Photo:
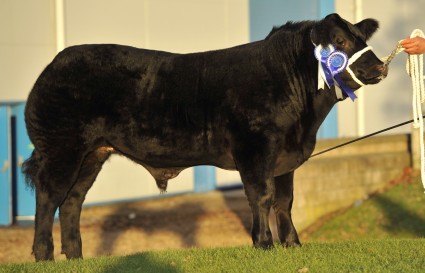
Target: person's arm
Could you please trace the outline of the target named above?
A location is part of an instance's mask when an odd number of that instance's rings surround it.
[[[411,54],[421,54],[425,53],[425,39],[420,37],[416,37],[414,38],[410,38],[404,39],[401,43],[401,44],[405,50],[406,53]]]

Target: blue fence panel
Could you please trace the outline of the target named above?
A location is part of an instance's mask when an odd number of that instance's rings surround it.
[[[24,117],[25,104],[21,103],[13,107],[13,114],[15,118],[15,126],[16,164],[16,177],[15,181],[16,185],[16,194],[14,197],[16,200],[15,216],[17,220],[25,220],[32,219],[35,215],[35,192],[25,183],[25,179],[22,170],[22,163],[28,158],[29,158],[33,150],[33,146],[27,134]]]
[[[12,223],[12,192],[11,185],[12,187],[11,176],[11,162],[9,144],[10,146],[10,120],[9,107],[5,106],[0,106],[0,225],[8,225]]]
[[[209,166],[198,166],[194,168],[194,191],[197,192],[205,192],[216,189],[216,172],[215,167]]]

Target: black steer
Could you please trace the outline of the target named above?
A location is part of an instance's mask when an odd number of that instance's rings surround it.
[[[263,40],[227,49],[191,54],[176,54],[117,45],[83,45],[70,47],[59,53],[38,78],[28,98],[25,114],[25,120],[29,136],[35,148],[31,156],[24,164],[24,171],[28,182],[35,188],[36,198],[35,233],[33,251],[36,260],[53,260],[52,228],[55,212],[58,207],[61,227],[62,252],[69,258],[82,258],[82,252],[79,221],[83,201],[105,161],[113,153],[123,155],[145,167],[152,175],[162,191],[166,189],[168,179],[175,177],[184,169],[196,165],[212,165],[225,169],[239,171],[252,212],[252,239],[255,246],[265,248],[274,246],[268,220],[270,208],[275,210],[280,241],[285,246],[301,245],[290,215],[293,199],[293,171],[309,158],[315,146],[317,130],[335,103],[347,97],[337,98],[334,85],[318,90],[318,62],[314,55],[315,44],[325,46],[330,44],[350,57],[367,46],[365,41],[378,29],[378,21],[367,19],[354,25],[344,20],[335,13],[319,21],[290,22],[274,30]],[[386,76],[388,70],[372,51],[367,50],[350,67],[356,77],[365,84],[375,84]],[[344,84],[353,90],[361,87],[345,69],[338,75]]]

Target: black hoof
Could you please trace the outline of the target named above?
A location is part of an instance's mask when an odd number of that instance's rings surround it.
[[[294,247],[300,247],[303,245],[298,241],[294,241],[292,242],[285,242],[281,243],[283,247],[287,248]]]
[[[272,241],[267,241],[263,242],[260,242],[254,243],[254,247],[259,249],[268,250],[269,250],[274,248],[274,245]]]

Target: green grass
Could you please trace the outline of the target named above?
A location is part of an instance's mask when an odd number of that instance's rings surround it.
[[[376,195],[365,201],[352,207],[348,210],[328,221],[322,226],[307,236],[308,241],[335,241],[346,240],[369,239],[404,238],[421,238],[425,237],[425,196],[423,187],[421,182],[417,178],[411,183],[404,183],[396,185],[386,192]]]
[[[239,272],[353,272],[421,272],[425,267],[425,239],[395,239],[391,240],[376,240],[324,243],[325,242],[307,243],[302,247],[287,249],[277,246],[274,250],[265,251],[249,247],[202,249],[174,250],[152,252],[148,252],[122,257],[104,257],[81,260],[3,265],[0,266],[0,272]]]
[[[103,257],[81,260],[35,263],[0,265],[0,272],[257,272],[425,272],[425,211],[424,207],[425,197],[421,183],[417,179],[412,183],[403,183],[395,186],[386,192],[375,196],[359,204],[328,221],[314,232],[308,235],[308,240],[302,247],[286,249],[279,246],[269,251],[265,251],[249,247],[202,249],[171,250],[152,252],[147,252],[121,257]]]

